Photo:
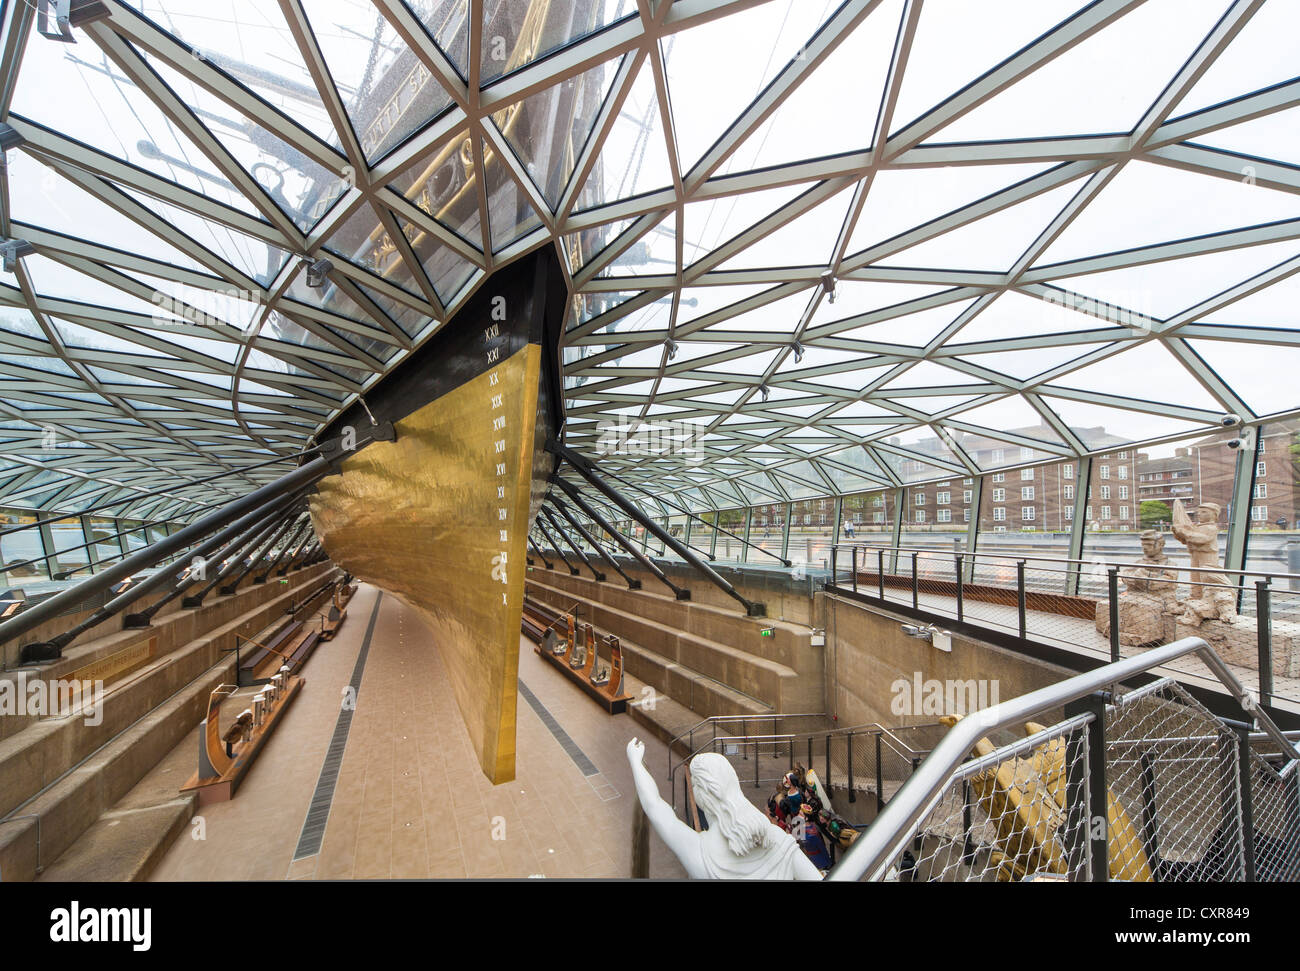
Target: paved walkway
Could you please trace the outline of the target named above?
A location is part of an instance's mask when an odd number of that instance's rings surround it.
[[[533,653],[531,642],[521,640],[516,781],[493,787],[478,768],[433,637],[415,611],[390,594],[383,595],[318,853],[294,859],[304,824],[378,593],[364,584],[350,603],[348,620],[335,640],[321,646],[304,669],[307,684],[233,801],[203,808],[201,822],[177,839],[153,874],[155,880],[598,877],[623,878],[630,874],[630,836],[635,799],[624,749],[633,734],[646,741],[646,765],[658,780],[667,772],[667,750],[625,715],[610,717]],[[166,786],[194,771],[197,731],[156,768],[141,785]],[[661,842],[651,835],[651,877],[683,877],[683,870]]]

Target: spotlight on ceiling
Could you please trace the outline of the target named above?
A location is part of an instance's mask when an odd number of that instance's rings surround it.
[[[838,281],[832,273],[828,272],[822,275],[822,286],[825,294],[827,295],[829,303],[834,304],[836,296],[837,285]]]
[[[770,391],[766,384],[761,384],[758,389],[762,396],[763,401],[766,402],[769,397]]]
[[[34,248],[28,241],[16,239],[6,239],[0,242],[0,264],[5,272],[11,273],[15,271],[18,261],[24,257],[31,255],[35,252]]]
[[[797,341],[792,344],[792,349],[794,353],[795,362],[797,363],[801,362],[804,355],[805,348],[803,346],[800,342]]]
[[[333,270],[333,265],[328,259],[322,258],[306,264],[306,284],[310,289],[320,290],[326,285],[329,273]]]
[[[667,359],[671,361],[675,358],[677,352],[678,346],[676,342],[670,339],[665,342],[667,354]]]

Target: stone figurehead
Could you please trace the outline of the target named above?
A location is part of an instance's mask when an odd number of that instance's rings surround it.
[[[1201,599],[1203,592],[1203,582],[1209,582],[1207,577],[1199,571],[1218,570],[1220,566],[1217,540],[1219,531],[1218,518],[1221,510],[1218,504],[1211,502],[1200,503],[1196,508],[1195,520],[1188,516],[1180,500],[1175,500],[1172,513],[1171,530],[1176,538],[1187,547],[1191,567],[1195,568],[1191,574],[1191,599]]]
[[[690,762],[692,791],[697,805],[709,822],[709,829],[699,832],[677,818],[671,807],[661,798],[656,784],[644,766],[644,744],[634,737],[628,744],[627,751],[640,803],[652,827],[693,879],[716,879],[819,880],[822,876],[790,834],[777,827],[743,795],[736,772],[724,756],[713,753],[698,754]]]

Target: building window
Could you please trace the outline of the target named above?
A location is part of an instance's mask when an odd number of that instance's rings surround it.
[[[973,491],[968,489],[963,491],[963,502],[969,504],[972,500]]]
[[[1129,518],[1129,506],[1120,506],[1119,517],[1122,520]]]
[[[1110,477],[1110,469],[1109,465],[1101,465],[1099,468],[1099,478],[1102,480],[1108,480]]]
[[[1267,498],[1267,484],[1262,482],[1256,484],[1254,487],[1253,498],[1258,499],[1262,499]]]
[[[1005,521],[1006,517],[1005,512],[1005,508],[998,507],[993,510],[993,519],[998,522]]]
[[[1092,508],[1090,505],[1086,507],[1085,516],[1086,519],[1091,520],[1092,518]]]
[[[992,460],[994,464],[1000,464],[1004,462],[1005,458],[1005,449],[995,449],[993,451]]]
[[[1028,486],[1026,487],[1022,487],[1021,492],[1021,496],[1022,500],[1033,500],[1035,497],[1035,490],[1033,486]]]
[[[1127,459],[1128,455],[1127,451],[1122,451],[1117,454],[1118,459]]]
[[[922,509],[915,510],[915,522],[922,524],[926,522],[926,511]]]
[[[873,499],[873,505],[876,507],[881,507],[883,504],[883,495],[877,494]]]
[[[1074,478],[1074,466],[1071,464],[1065,464],[1062,468],[1062,474],[1064,479],[1069,480]]]
[[[951,522],[951,510],[947,509],[942,509],[937,511],[937,521],[943,523]]]
[[[1256,469],[1256,477],[1264,477],[1266,474],[1266,463],[1263,461],[1258,461]]]
[[[993,501],[996,503],[1004,502],[1006,490],[1004,489],[995,489],[993,491]]]
[[[1111,518],[1111,507],[1108,505],[1103,505],[1101,508],[1101,518],[1104,520]]]
[[[1020,456],[1021,460],[1032,460],[1034,457],[1034,450],[1029,447],[1021,446],[1020,451]]]
[[[950,480],[946,480],[935,483],[938,487],[946,487],[950,485]]]
[[[1110,486],[1100,486],[1100,499],[1106,500],[1111,498],[1111,491]]]
[[[1005,481],[1005,473],[995,473],[993,476],[993,482],[998,483]]]
[[[968,507],[963,510],[963,522],[968,523],[971,521],[971,511]]]
[[[963,485],[969,486],[973,484],[973,478],[963,478]]]
[[[1120,486],[1118,490],[1118,498],[1122,500],[1129,498],[1129,486]]]
[[[1064,513],[1064,519],[1067,521],[1072,521],[1073,515],[1073,508],[1069,506],[1065,506],[1063,511]]]
[[[878,524],[882,524],[884,521],[884,517],[882,512],[875,512],[873,515],[873,519],[874,523]]]
[[[937,492],[937,503],[941,505],[946,505],[950,504],[951,498],[950,492]]]
[[[1120,465],[1117,470],[1118,474],[1118,479],[1123,480],[1127,480],[1128,476],[1128,467],[1125,465]]]
[[[926,505],[926,495],[922,492],[918,492],[915,496],[914,503],[918,506]]]
[[[1065,485],[1063,488],[1063,495],[1066,500],[1073,500],[1075,496],[1074,485]]]
[[[1022,521],[1035,521],[1035,506],[1026,506],[1022,508]]]
[[[1267,506],[1251,506],[1251,519],[1255,521],[1266,521],[1268,515]]]

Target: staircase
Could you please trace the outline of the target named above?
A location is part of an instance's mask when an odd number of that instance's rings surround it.
[[[142,879],[163,849],[192,816],[194,801],[176,794],[158,806],[115,805],[206,716],[209,694],[219,685],[236,681],[236,645],[280,620],[288,609],[339,571],[327,561],[289,574],[284,582],[250,586],[189,611],[170,604],[146,630],[116,630],[71,646],[60,660],[48,665],[4,672],[5,688],[25,698],[31,682],[69,679],[104,680],[103,698],[67,712],[32,712],[0,718],[0,881],[30,880],[49,867],[66,879]],[[126,819],[144,835],[133,852],[113,862],[113,851],[86,855],[81,866],[63,865],[62,856],[78,849],[83,833],[102,836],[110,821],[117,830]],[[64,627],[77,619],[64,617]]]

